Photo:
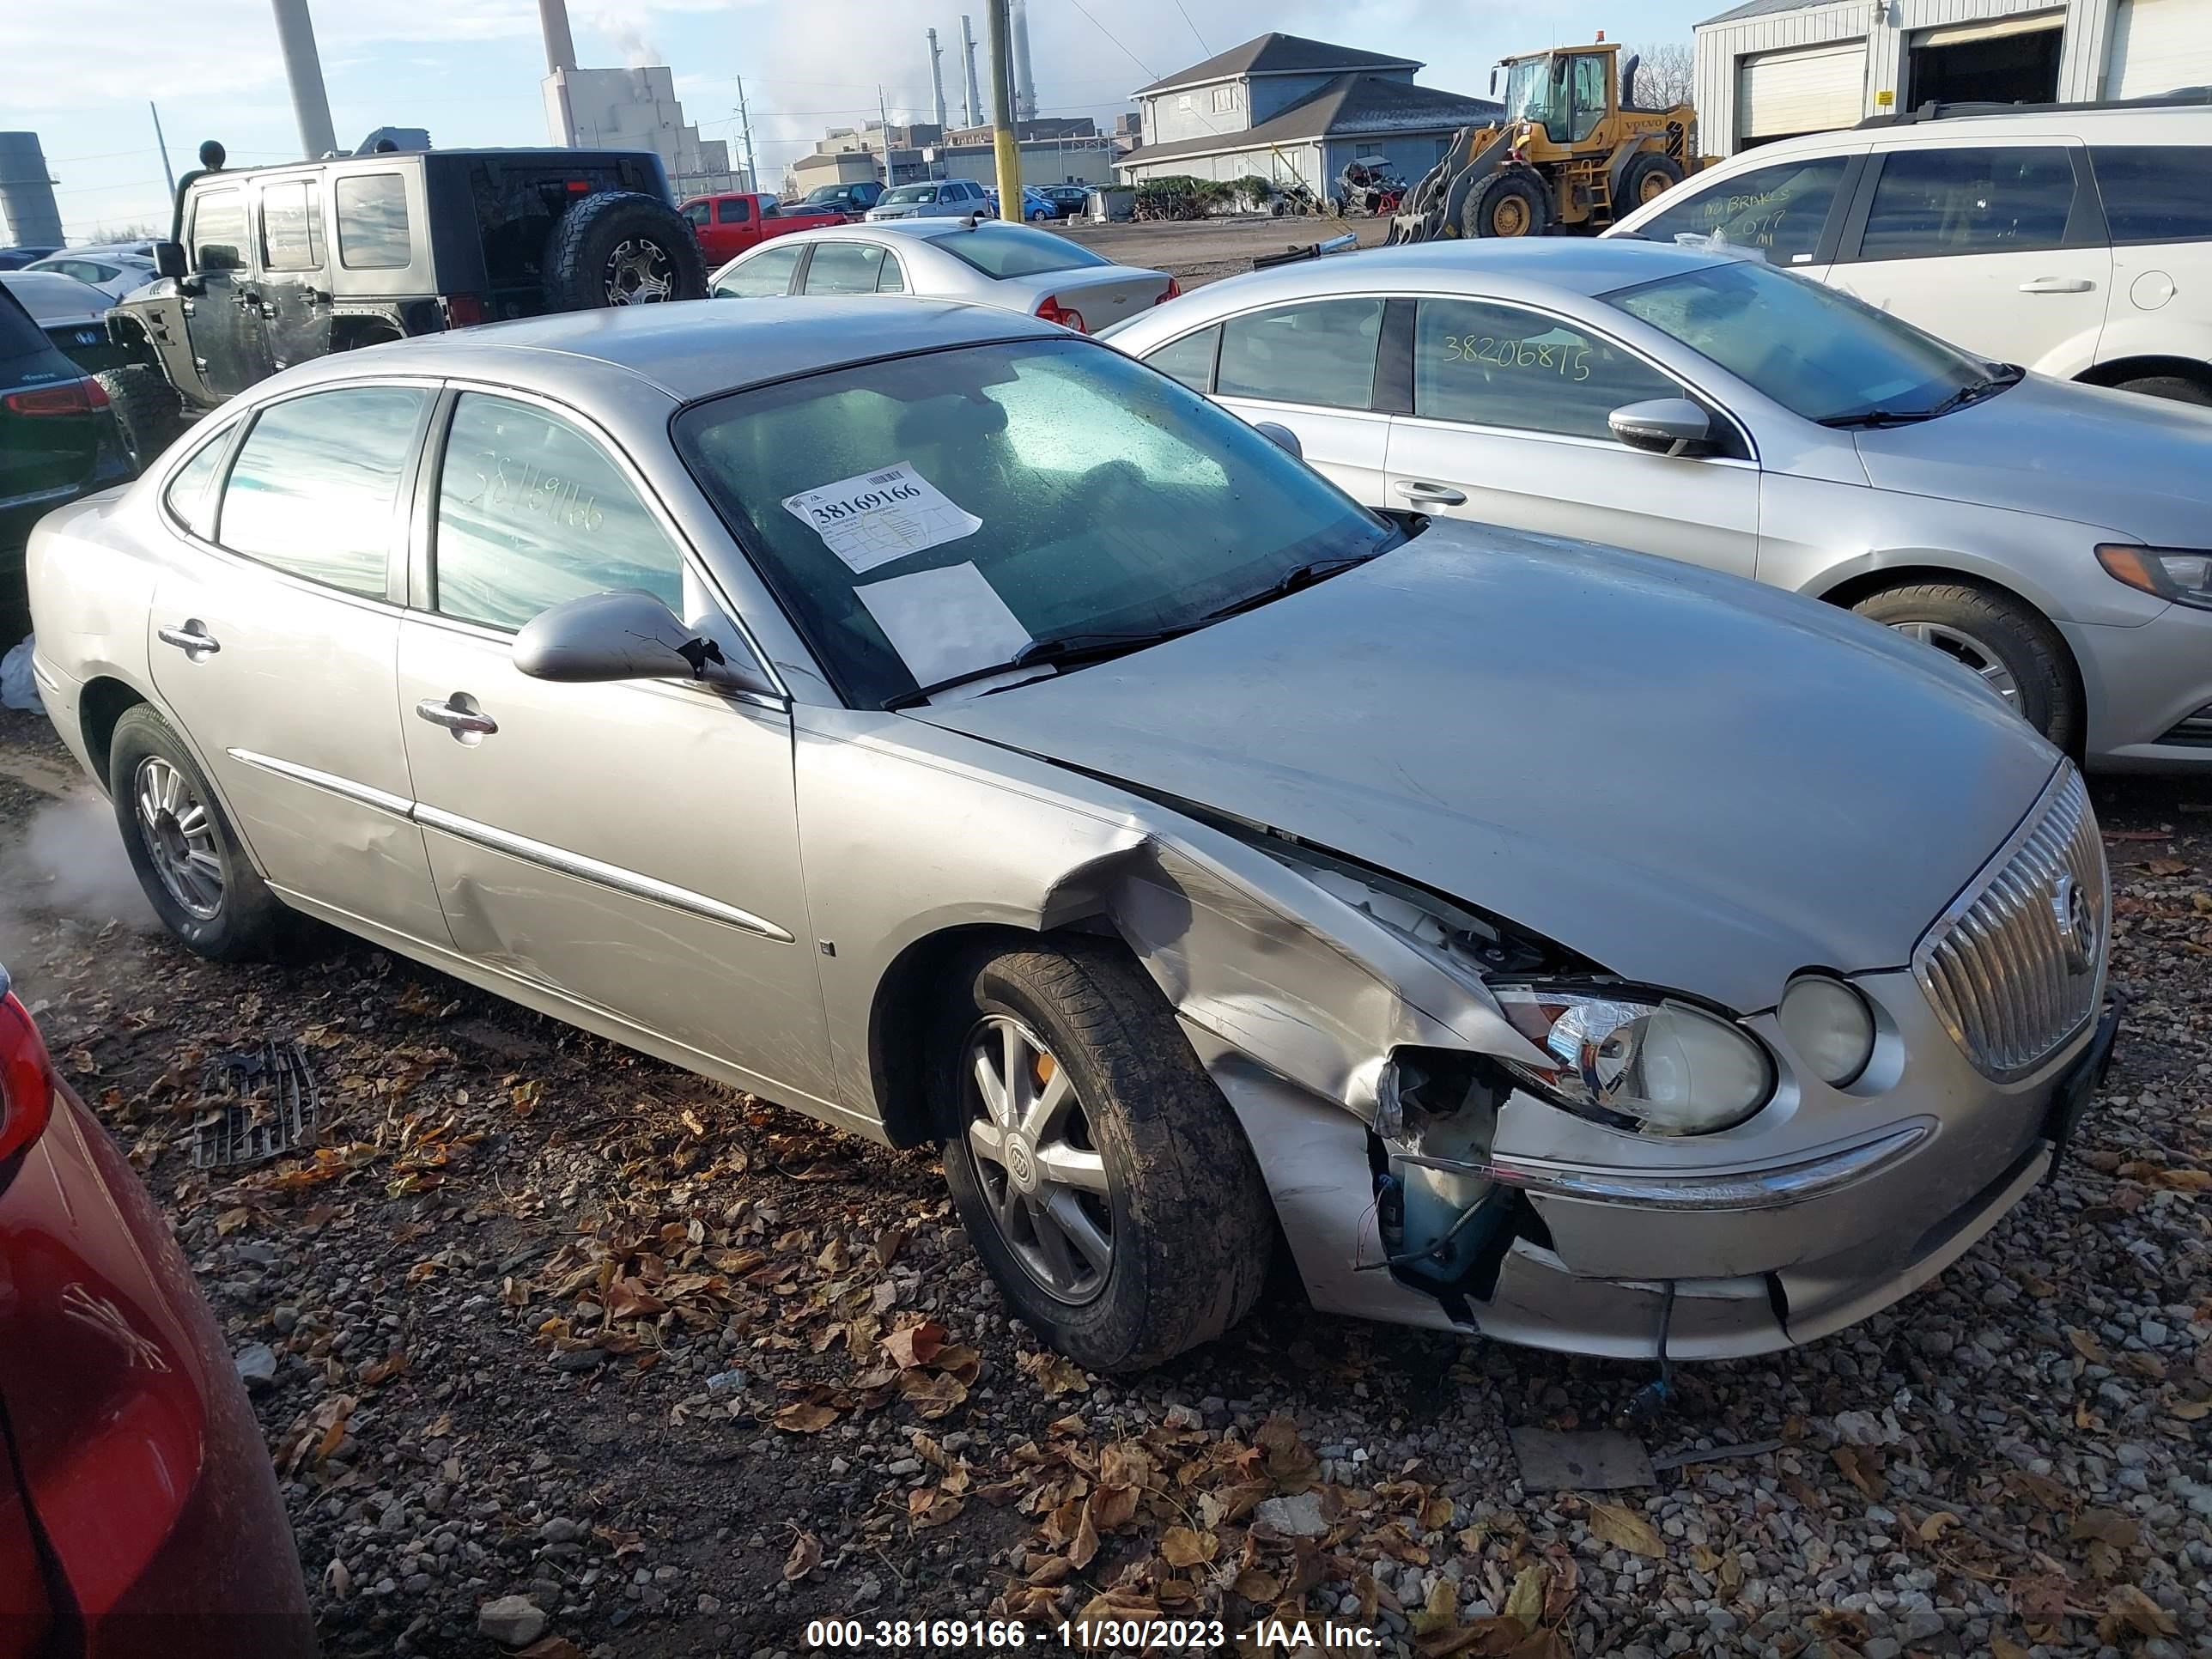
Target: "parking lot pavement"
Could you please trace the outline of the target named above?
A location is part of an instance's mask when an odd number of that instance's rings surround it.
[[[1571,1359],[1312,1316],[1281,1291],[1229,1337],[1139,1380],[1088,1377],[1011,1328],[950,1214],[933,1158],[871,1148],[336,937],[284,966],[223,968],[187,956],[137,905],[104,804],[66,787],[67,757],[37,716],[0,714],[0,947],[65,1071],[167,1205],[221,1319],[251,1367],[329,1654],[488,1654],[535,1640],[534,1658],[805,1651],[808,1620],[1182,1613],[1243,1623],[1274,1607],[1373,1629],[1393,1653],[1837,1656],[2201,1653],[2212,1619],[2212,789],[2148,781],[2098,788],[2116,883],[2115,989],[2128,1005],[2118,1063],[2071,1164],[1927,1290],[1853,1330],[1785,1356],[1681,1369],[1675,1409],[1642,1433],[1660,1469],[1654,1487],[1581,1494],[1523,1487],[1507,1431],[1600,1427],[1652,1376],[1650,1366]],[[301,1043],[322,1090],[319,1145],[251,1169],[196,1171],[189,1156],[207,1060],[275,1036]]]
[[[1382,218],[1268,217],[1249,216],[1188,222],[1151,222],[1097,225],[1070,223],[1053,227],[1103,256],[1121,264],[1167,270],[1185,290],[1249,270],[1254,257],[1334,237],[1349,230],[1358,235],[1362,247],[1381,245],[1390,222]]]

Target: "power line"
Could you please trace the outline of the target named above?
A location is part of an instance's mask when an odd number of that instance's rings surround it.
[[[1081,3],[1081,0],[1069,0],[1078,11],[1149,77],[1155,81],[1164,78],[1147,65],[1109,30]]]
[[[1176,0],[1176,8],[1202,50],[1210,57],[1213,55],[1211,48],[1205,40],[1182,3],[1182,0]]]

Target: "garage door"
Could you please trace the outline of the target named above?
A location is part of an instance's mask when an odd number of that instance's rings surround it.
[[[1739,87],[1739,137],[1747,142],[1854,125],[1864,115],[1866,51],[1863,40],[1808,50],[1767,53],[1746,58],[1741,66]]]
[[[2106,96],[2120,98],[2149,96],[2182,88],[2212,84],[2212,0],[2122,0],[2117,12],[2106,82]]]

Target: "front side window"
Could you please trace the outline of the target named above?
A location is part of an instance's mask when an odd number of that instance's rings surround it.
[[[1668,192],[1669,207],[1643,222],[1632,234],[1656,242],[1671,242],[1682,236],[1717,237],[1733,246],[1762,249],[1776,264],[1812,260],[1846,169],[1846,157],[1832,156],[1754,168],[1689,195],[1686,185]]]
[[[2183,146],[2096,146],[2089,152],[2112,242],[2122,245],[2212,239],[2212,144]]]
[[[696,230],[705,228],[709,222],[711,209],[711,204],[704,202],[696,202],[688,204],[682,210],[683,215]]]
[[[440,478],[434,561],[434,609],[442,615],[512,631],[556,604],[603,592],[636,588],[653,594],[679,615],[684,609],[681,558],[674,544],[602,447],[567,421],[540,408],[486,394],[464,393],[455,405]]]
[[[1212,392],[1216,359],[1224,330],[1218,325],[1186,336],[1156,350],[1142,360],[1196,392],[1203,394]]]
[[[817,242],[805,277],[804,292],[810,295],[868,294],[878,291],[884,250],[877,245],[845,241]]]
[[[936,246],[982,274],[995,278],[1016,277],[1109,264],[1110,261],[1061,236],[1026,226],[995,222],[954,231],[936,239]]]
[[[1589,137],[1606,112],[1608,88],[1608,55],[1581,54],[1571,58],[1571,140],[1579,143]]]
[[[2073,164],[2065,149],[2050,146],[1925,149],[1891,153],[1881,159],[1881,171],[1857,254],[1863,260],[2033,251],[2058,247],[2063,241],[2076,188]]]
[[[742,198],[723,198],[716,206],[716,216],[719,222],[726,224],[739,224],[750,222],[751,216],[751,203]]]
[[[1417,416],[1553,434],[1610,440],[1609,413],[1626,404],[1683,396],[1680,386],[1627,351],[1590,332],[1535,312],[1503,304],[1456,300],[1419,301],[1415,325],[1414,403]]]
[[[803,248],[796,246],[771,246],[730,267],[714,283],[714,297],[764,297],[787,294]]]
[[[412,387],[348,387],[274,404],[259,415],[239,452],[222,496],[216,537],[222,545],[259,562],[345,592],[380,599],[386,594],[386,560],[394,538],[397,499],[428,393]]]
[[[1230,319],[1224,326],[1216,384],[1218,394],[1328,407],[1370,409],[1384,303],[1379,297],[1321,301],[1283,307]]]
[[[245,252],[247,244],[246,215],[244,191],[234,189],[206,192],[196,199],[190,234],[193,270],[202,273],[243,270],[246,266]]]
[[[267,185],[261,192],[264,268],[273,271],[319,270],[325,259],[320,210],[313,181],[305,179]]]
[[[216,501],[211,483],[221,465],[234,427],[207,441],[173,477],[163,498],[171,514],[204,541],[213,539]]]
[[[1950,397],[1989,379],[1990,366],[1879,310],[1821,283],[1749,261],[1729,262],[1604,295],[1602,299],[1708,358],[1791,411],[1816,422],[1844,424],[1881,413],[1908,416],[1933,410]]]
[[[409,220],[404,177],[395,173],[340,177],[335,185],[337,226],[341,264],[349,269],[399,269],[411,264]]]
[[[1106,347],[1068,337],[975,346],[842,368],[728,395],[678,416],[678,451],[851,702],[869,708],[915,690],[918,679],[878,620],[877,586],[932,571],[1012,616],[1012,625],[1035,641],[1194,625],[1212,611],[1262,593],[1292,569],[1317,560],[1379,552],[1396,533],[1235,416]],[[809,495],[836,485],[842,500],[926,485],[923,522],[853,539],[833,520],[802,516]]]

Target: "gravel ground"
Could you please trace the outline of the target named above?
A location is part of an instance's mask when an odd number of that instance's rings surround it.
[[[1380,245],[1389,226],[1388,219],[1247,216],[1188,222],[1153,222],[1093,225],[1072,223],[1052,228],[1118,263],[1168,270],[1185,290],[1250,270],[1254,257],[1334,237],[1349,230],[1359,236],[1361,247]]]
[[[1285,1287],[1227,1339],[1130,1384],[1085,1376],[1009,1323],[950,1215],[933,1158],[869,1148],[343,939],[284,968],[225,969],[195,960],[149,927],[96,801],[52,799],[66,757],[34,717],[0,715],[0,945],[64,1068],[166,1204],[252,1384],[330,1654],[760,1655],[804,1652],[806,1620],[1160,1611],[1249,1623],[1273,1608],[1376,1631],[1394,1654],[1656,1655],[2212,1655],[2212,793],[2201,784],[2099,787],[2118,895],[2115,988],[2128,1004],[2118,1063],[2072,1164],[1929,1289],[1852,1331],[1783,1357],[1684,1369],[1678,1407],[1643,1434],[1663,1468],[1655,1486],[1599,1494],[1524,1489],[1507,1431],[1603,1425],[1650,1370],[1314,1317]],[[273,1035],[297,1037],[321,1079],[323,1133],[313,1151],[211,1181],[187,1157],[205,1060]]]

